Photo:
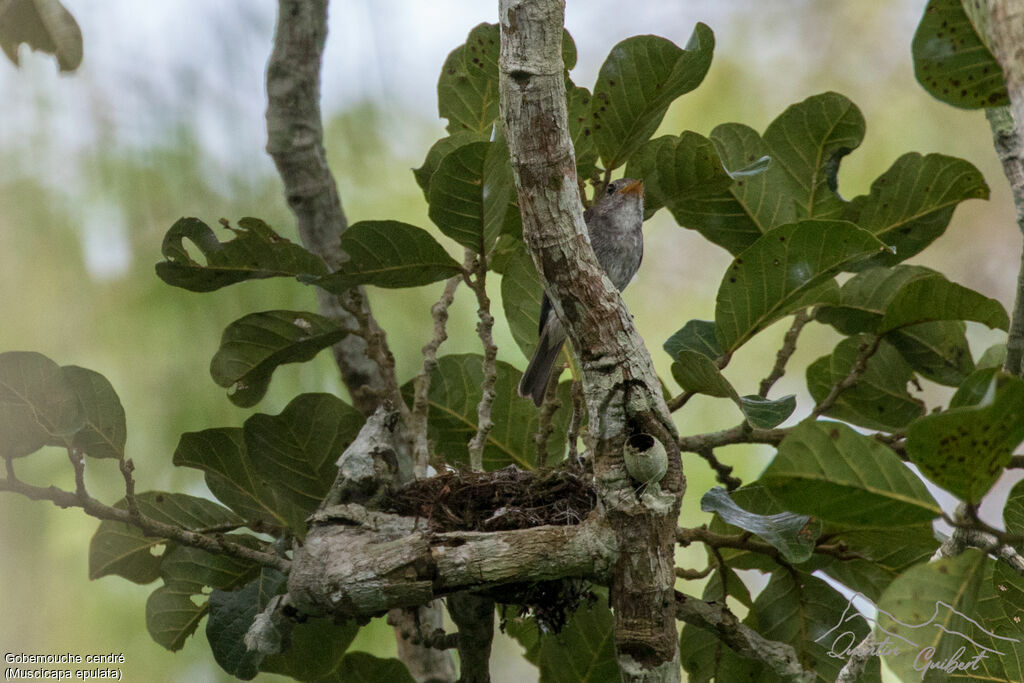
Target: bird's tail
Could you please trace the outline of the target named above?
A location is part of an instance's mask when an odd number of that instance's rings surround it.
[[[549,382],[553,366],[561,351],[566,337],[561,324],[552,312],[539,338],[538,344],[518,386],[518,394],[523,397],[531,397],[537,407],[541,405]]]

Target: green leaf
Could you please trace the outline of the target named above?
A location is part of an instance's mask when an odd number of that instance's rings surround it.
[[[1024,481],[1020,481],[1011,490],[1003,510],[1003,516],[1007,533],[1015,535],[1019,535],[1024,534]]]
[[[834,681],[846,660],[830,655],[830,650],[841,650],[846,643],[859,643],[868,633],[870,629],[863,619],[842,621],[852,607],[846,599],[824,581],[808,574],[780,570],[772,574],[771,580],[755,601],[754,606],[744,622],[768,639],[784,642],[793,646],[805,668],[815,673],[817,681]],[[857,678],[858,682],[881,681],[878,658],[868,658],[866,670]],[[828,632],[835,626],[850,635],[842,636],[836,643],[836,634]]]
[[[272,597],[284,591],[287,586],[287,577],[276,570],[264,568],[260,576],[241,589],[232,592],[215,590],[209,596],[209,618],[207,622],[206,635],[216,662],[228,673],[243,680],[249,680],[255,677],[264,654],[246,649],[244,638],[256,615],[266,607]]]
[[[190,584],[172,584],[161,586],[148,596],[146,607],[146,624],[149,634],[156,643],[173,652],[180,650],[184,645],[188,637],[192,635],[207,612],[207,604],[205,600],[200,604],[194,600],[195,593]]]
[[[874,439],[860,434],[844,424],[807,420],[794,427],[780,444],[777,455],[759,479],[787,509],[814,516],[831,523],[855,527],[874,527],[911,525],[931,520],[941,514],[941,510],[924,485],[894,452]]]
[[[623,164],[656,130],[669,106],[675,99],[698,87],[709,69],[715,42],[713,32],[704,23],[697,23],[685,50],[666,39],[655,36],[634,36],[615,45],[600,69],[591,104],[589,119],[597,147],[605,169],[612,170]]]
[[[462,146],[475,142],[487,141],[488,136],[479,132],[467,130],[461,130],[436,141],[429,150],[422,166],[413,170],[415,180],[423,192],[425,199],[429,199],[429,189],[430,181],[441,160],[450,153]]]
[[[193,547],[176,545],[167,551],[161,563],[160,574],[166,584],[183,584],[191,583],[195,585],[195,593],[200,593],[205,586],[223,590],[231,590],[248,582],[259,572],[260,566],[254,561],[240,559],[224,554],[214,554]],[[226,539],[243,546],[255,548],[258,544],[254,537],[240,534],[225,535]]]
[[[735,255],[740,253],[771,229],[796,220],[795,202],[788,199],[788,181],[783,172],[770,165],[762,172],[747,176],[731,169],[759,168],[769,156],[769,148],[756,131],[742,124],[728,123],[717,126],[709,136],[719,158],[734,180],[724,192],[708,195],[694,195],[676,199],[669,209],[679,224],[687,228],[695,229],[710,241],[723,247]]]
[[[450,465],[467,462],[467,446],[477,429],[477,408],[481,395],[483,357],[475,354],[441,356],[432,376],[428,398],[430,409],[428,426],[430,439],[436,452]],[[491,413],[494,425],[485,444],[483,462],[486,470],[495,470],[512,464],[532,470],[535,460],[534,436],[538,426],[538,412],[531,401],[518,396],[517,387],[522,374],[510,365],[498,360],[494,400]],[[553,432],[548,441],[549,465],[561,460],[565,450],[566,436],[571,410],[568,381],[558,387],[561,406],[552,419]],[[411,401],[414,384],[411,380],[401,388],[406,401]]]
[[[12,0],[4,5],[3,20],[0,24],[0,48],[15,65],[19,66],[18,48],[24,42],[33,50],[55,55],[61,72],[75,71],[82,61],[83,49],[81,30],[71,13],[57,0]]]
[[[754,395],[740,397],[739,402],[740,407],[751,426],[761,429],[772,429],[778,426],[788,418],[796,410],[796,395],[789,395],[775,399],[769,399]]]
[[[848,551],[862,557],[851,559],[842,559],[818,554],[809,566],[826,573],[852,590],[860,592],[876,602],[894,579],[913,565],[928,561],[938,547],[931,521],[910,525],[892,526],[887,523],[873,528],[863,528],[843,529],[827,523],[824,532],[832,544],[844,544]]]
[[[687,206],[687,200],[712,195],[721,195],[732,186],[733,180],[723,165],[712,142],[697,133],[686,131],[678,136],[663,136],[647,141],[630,157],[625,173],[626,177],[643,178],[645,184],[644,201],[646,217],[652,215],[664,205],[675,215],[675,205]],[[714,241],[713,234],[705,236]]]
[[[730,496],[737,505],[751,513],[766,516],[775,515],[787,512],[772,495],[770,491],[757,481],[743,486],[730,492]],[[764,554],[742,549],[721,548],[720,552],[727,565],[733,569],[756,569],[768,572],[774,571],[779,566],[774,559]],[[740,534],[743,530],[727,523],[719,516],[714,516],[708,527],[713,532],[724,534]]]
[[[527,358],[531,357],[538,341],[539,317],[544,288],[539,275],[529,254],[523,249],[511,256],[506,264],[501,283],[502,306],[513,337],[520,349]]]
[[[830,279],[842,269],[877,252],[884,245],[868,233],[845,221],[805,220],[774,229],[760,238],[733,260],[719,288],[715,315],[718,340],[726,353],[735,350],[761,329],[790,313],[813,303],[836,303],[839,288]]]
[[[841,158],[859,146],[864,137],[865,123],[860,110],[848,99],[834,92],[827,92],[809,98],[788,108],[768,126],[764,134],[764,141],[770,149],[772,168],[768,171],[780,173],[788,179],[789,199],[795,202],[797,219],[810,218],[838,219],[843,217],[844,203],[837,193],[837,174]]]
[[[755,534],[779,550],[788,563],[802,563],[810,558],[821,531],[821,523],[807,516],[786,512],[770,515],[760,515],[749,512],[736,504],[724,488],[716,487],[706,492],[701,500],[701,511],[717,513],[725,522]]]
[[[261,671],[287,676],[296,680],[318,683],[337,680],[337,672],[348,648],[358,632],[359,628],[355,622],[349,621],[337,625],[324,618],[314,618],[295,625],[290,634],[290,645],[287,650],[279,654],[265,656],[259,667]]]
[[[241,218],[236,228],[224,227],[235,235],[231,241],[220,242],[209,226],[196,218],[180,218],[168,231],[163,240],[162,253],[166,260],[156,264],[156,274],[168,284],[195,292],[208,292],[246,280],[299,275],[320,276],[327,273],[327,268],[318,257],[277,234],[264,222],[255,218]],[[186,239],[193,243],[207,261],[205,266],[193,259],[183,244]]]
[[[294,511],[283,504],[277,514],[286,518],[293,530],[301,536],[305,528],[304,520],[320,503],[337,476],[336,461],[356,437],[364,421],[361,413],[333,395],[317,393],[297,395],[278,416],[255,414],[246,420],[243,427],[246,449],[261,483],[273,490],[278,498],[294,507]]]
[[[966,328],[963,322],[947,320],[923,323],[910,326],[889,334],[887,338],[917,373],[934,382],[949,386],[958,386],[975,370],[966,336]]]
[[[872,262],[890,266],[917,254],[943,234],[957,205],[962,201],[973,198],[988,199],[989,189],[979,171],[967,161],[939,154],[921,155],[917,153],[907,153],[900,157],[888,170],[872,183],[870,194],[856,197],[846,205],[843,217],[867,230],[892,247],[893,250],[880,254]]]
[[[541,683],[556,683],[562,681],[615,681],[620,675],[615,656],[613,633],[613,616],[605,601],[599,600],[592,605],[577,609],[563,630],[556,634],[541,634],[537,656]]]
[[[1000,373],[1000,368],[996,367],[980,368],[967,377],[957,389],[950,401],[949,408],[955,408],[969,406],[975,406],[983,402],[990,403],[994,397],[997,386],[996,378]]]
[[[928,479],[968,503],[977,503],[995,482],[1009,462],[1014,449],[1024,440],[1024,380],[1004,376],[994,397],[974,406],[953,408],[943,413],[925,416],[913,422],[907,430],[907,455]]]
[[[78,397],[59,366],[47,357],[39,353],[13,351],[0,353],[0,435],[0,457],[18,457],[30,454],[47,444],[61,445],[67,443],[72,435],[84,425],[85,417]]]
[[[60,369],[65,381],[76,395],[82,408],[85,425],[74,434],[72,445],[77,449],[92,457],[101,458],[116,458],[120,459],[124,457],[127,434],[124,409],[115,391],[109,381],[98,372],[77,366],[65,366]]]
[[[900,650],[900,654],[887,656],[886,664],[902,680],[921,680],[922,676],[915,664],[948,660],[961,646],[966,650],[957,658],[966,663],[981,651],[978,646],[1004,652],[1008,641],[995,639],[976,628],[981,620],[987,593],[991,590],[992,561],[979,551],[970,548],[955,557],[922,564],[911,568],[895,580],[885,592],[878,604],[878,625],[889,637],[890,642]],[[988,678],[983,670],[976,669],[962,672],[957,681],[980,675],[986,680],[1008,680],[999,676]],[[989,651],[986,666],[999,665],[1000,656]],[[926,681],[953,680],[953,677],[928,675]]]
[[[984,32],[978,31],[965,12],[960,0],[929,0],[912,42],[912,52],[916,79],[931,95],[948,104],[958,107],[971,109],[1004,106],[1009,101],[1001,68],[985,44]]]
[[[466,130],[481,133],[489,131],[498,113],[498,74],[499,30],[497,24],[478,24],[471,30],[465,43],[452,51],[444,62],[437,87],[439,116],[449,119],[447,130],[451,133]]]
[[[999,302],[967,288],[947,280],[938,273],[928,277],[917,279],[904,285],[889,304],[879,326],[880,331],[888,331],[924,322],[939,320],[966,320],[980,322],[994,329],[1008,330],[1009,319],[1005,310]]]
[[[491,142],[475,142],[460,147],[443,158],[431,179],[429,195],[429,216],[444,234],[477,253],[491,250],[500,233],[513,189],[510,174],[505,173],[501,163],[487,158],[508,149]],[[490,168],[492,175],[485,173]]]
[[[684,350],[696,351],[706,356],[712,360],[716,360],[722,356],[723,352],[718,342],[715,331],[715,325],[713,321],[690,320],[682,328],[673,334],[663,345],[664,350],[674,359],[678,359],[679,353]]]
[[[285,526],[287,521],[278,508],[273,492],[257,471],[246,449],[241,428],[216,428],[195,432],[182,433],[173,457],[173,465],[191,467],[205,471],[206,484],[214,495],[248,522],[261,522],[265,525],[276,526]]]
[[[161,557],[153,554],[156,548],[167,543],[166,539],[144,535],[138,528],[121,522],[107,520],[101,522],[90,543],[89,560],[89,578],[93,580],[113,573],[141,585],[158,578]],[[136,495],[139,512],[157,521],[195,531],[241,525],[243,520],[225,507],[205,499],[183,494],[149,491]],[[123,499],[114,506],[120,509],[128,509]]]
[[[873,266],[860,271],[840,288],[840,299],[838,305],[821,307],[814,316],[817,321],[831,325],[844,335],[853,335],[863,332],[877,332],[882,318],[890,303],[907,283],[938,274],[934,270],[920,266],[900,264],[893,267]]]
[[[594,177],[597,173],[596,165],[598,158],[597,150],[591,128],[590,113],[590,104],[592,96],[587,88],[574,85],[567,77],[566,83],[569,132],[574,147],[577,167],[577,176],[582,179]]]
[[[739,397],[736,391],[726,379],[712,360],[698,351],[683,349],[676,356],[677,360],[672,365],[671,370],[674,378],[684,390],[724,398],[731,398],[738,401]]]
[[[978,368],[986,368],[991,367],[1000,368],[1005,364],[1007,351],[1005,342],[993,345],[984,351],[977,363]]]
[[[330,319],[313,313],[300,311],[272,310],[247,315],[228,325],[222,336],[220,346],[211,362],[210,372],[215,382],[222,387],[230,387],[229,398],[236,406],[247,407],[254,405],[266,394],[273,371],[282,364],[308,361],[323,349],[331,346],[345,336],[346,330]]]
[[[364,652],[351,652],[344,655],[341,661],[336,677],[332,676],[329,680],[340,680],[346,683],[377,683],[383,681],[390,683],[416,683],[414,679],[403,662],[394,658],[380,658]]]
[[[350,258],[334,272],[318,278],[305,280],[333,293],[340,294],[353,287],[366,284],[389,288],[415,287],[439,281],[460,273],[461,267],[427,231],[399,221],[385,220],[381,221],[364,221],[351,225],[343,234],[341,240],[342,249]]]
[[[894,431],[901,429],[923,413],[924,404],[909,394],[907,385],[913,378],[913,370],[892,345],[883,340],[874,355],[868,360],[866,369],[855,385],[843,391],[825,415],[867,428]],[[870,340],[864,335],[843,339],[831,355],[817,360],[807,368],[808,389],[816,402],[821,402],[828,394],[833,386],[848,376],[862,349]]]

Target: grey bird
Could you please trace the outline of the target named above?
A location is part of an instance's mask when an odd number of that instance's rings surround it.
[[[592,246],[598,261],[613,284],[621,291],[629,284],[640,266],[643,254],[642,228],[644,209],[644,185],[642,180],[624,178],[609,183],[604,195],[585,211],[584,216]],[[519,384],[518,391],[520,396],[531,397],[536,405],[541,405],[554,366],[567,336],[545,292],[542,301],[539,323],[539,342]]]

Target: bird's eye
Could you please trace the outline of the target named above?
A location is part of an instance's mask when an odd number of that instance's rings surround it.
[[[616,188],[615,184],[614,183],[610,183],[607,187],[607,194],[611,195],[615,192]]]

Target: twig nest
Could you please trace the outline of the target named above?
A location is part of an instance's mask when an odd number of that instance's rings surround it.
[[[627,471],[631,478],[639,483],[648,485],[660,482],[666,473],[668,462],[667,452],[664,445],[652,435],[647,433],[638,433],[630,436],[624,445],[623,454]]]

